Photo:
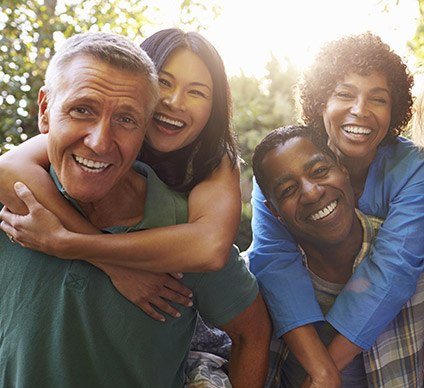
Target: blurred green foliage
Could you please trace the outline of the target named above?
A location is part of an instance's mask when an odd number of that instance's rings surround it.
[[[241,178],[242,196],[243,204],[241,222],[236,243],[241,250],[245,250],[251,242],[251,230],[250,226],[251,214],[250,195],[252,187],[252,178],[251,159],[255,147],[268,132],[280,126],[296,122],[296,115],[293,89],[298,76],[298,72],[288,59],[282,62],[272,56],[266,67],[266,75],[261,79],[241,75],[229,79],[233,97],[234,113],[233,123],[238,136],[238,140],[243,161]]]
[[[76,0],[3,0],[0,5],[0,154],[37,133],[37,100],[38,90],[42,86],[44,74],[49,60],[54,52],[56,43],[76,33],[88,31],[107,31],[124,34],[139,43],[145,35],[145,30],[153,25],[163,11],[153,1],[125,0],[88,0],[84,1]],[[187,25],[196,30],[202,29],[202,15],[216,16],[220,9],[213,5],[213,0],[209,1],[180,0],[180,25]],[[201,17],[198,22],[191,16],[194,12]]]

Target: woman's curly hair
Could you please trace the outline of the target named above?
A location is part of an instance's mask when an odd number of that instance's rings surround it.
[[[368,75],[374,72],[378,72],[386,75],[392,99],[391,120],[388,132],[382,143],[388,144],[403,131],[411,118],[413,100],[411,92],[413,84],[413,78],[400,56],[393,52],[388,45],[382,42],[381,38],[369,32],[358,35],[348,36],[330,42],[324,45],[318,53],[310,68],[304,72],[303,77],[299,82],[298,89],[302,112],[302,118],[307,125],[311,125],[317,128],[324,128],[323,111],[338,82],[344,79],[347,74],[354,73],[361,75]]]

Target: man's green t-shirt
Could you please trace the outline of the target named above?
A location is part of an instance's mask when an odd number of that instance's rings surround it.
[[[184,383],[184,366],[198,313],[217,326],[227,323],[250,305],[258,293],[257,284],[239,256],[236,247],[224,269],[213,273],[184,273],[183,281],[194,293],[194,308],[178,307],[183,316],[177,319],[170,318],[164,323],[153,320],[141,310],[118,293],[104,273],[87,262],[81,261],[62,260],[12,244],[4,233],[0,233],[0,386],[4,388],[43,388],[144,387],[149,388],[182,387]],[[134,165],[136,170],[147,178],[148,190],[143,221],[133,228],[111,228],[108,232],[117,233],[182,223],[187,221],[187,202],[185,197],[172,191],[160,181],[149,167],[138,162]]]

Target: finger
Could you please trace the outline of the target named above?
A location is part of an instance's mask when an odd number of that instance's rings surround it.
[[[4,231],[9,238],[9,240],[13,243],[17,243],[21,245],[21,246],[25,246],[23,242],[19,240],[19,239],[17,236],[16,229],[5,221],[1,221],[3,222],[0,222],[0,230]]]
[[[169,273],[169,275],[178,280],[183,278],[183,273],[181,272],[172,272],[174,273]]]
[[[13,237],[14,239],[14,234],[15,230],[10,224],[3,220],[3,221],[0,222],[0,229],[6,233],[8,235]]]
[[[31,211],[31,209],[40,204],[39,203],[38,201],[37,201],[32,193],[26,185],[21,182],[17,182],[14,184],[14,188],[15,192],[19,198],[23,201],[30,211]]]
[[[135,302],[136,305],[140,308],[148,315],[152,318],[158,321],[165,322],[165,317],[156,311],[149,303],[143,302]]]
[[[173,291],[178,293],[186,297],[187,297],[191,298],[193,295],[191,290],[178,280],[177,280],[170,276],[168,276],[165,283],[165,286]]]
[[[163,288],[160,293],[160,296],[165,299],[172,302],[177,303],[181,305],[189,307],[193,306],[193,303],[191,299],[173,291],[169,289],[165,288]]]
[[[176,309],[173,307],[166,301],[163,298],[159,297],[151,300],[150,303],[152,304],[162,311],[175,318],[177,318],[181,317],[181,313]]]
[[[11,219],[14,215],[14,214],[10,212],[8,208],[5,206],[1,209],[0,214],[0,220],[2,220],[10,223]]]

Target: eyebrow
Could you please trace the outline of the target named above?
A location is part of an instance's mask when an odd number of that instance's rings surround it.
[[[376,87],[369,90],[373,93],[378,92],[385,92],[389,94],[390,96],[390,92],[387,88],[381,87]],[[352,84],[347,83],[344,83],[337,85],[336,88],[339,87],[345,87],[354,89],[358,89],[357,87]]]
[[[80,97],[76,95],[69,100],[65,103],[65,109],[75,104],[82,105],[92,105],[95,109],[103,104],[102,100],[92,95],[88,95]],[[139,119],[144,119],[144,109],[139,109],[135,106],[131,104],[124,102],[119,107],[119,111],[133,115]]]
[[[315,154],[303,167],[303,171],[306,171],[313,167],[316,164],[320,162],[328,160],[328,156],[327,158],[324,154]],[[293,174],[287,174],[278,178],[274,185],[273,184],[273,189],[274,189],[290,180],[291,179],[293,179]]]
[[[210,92],[212,91],[211,88],[207,85],[203,83],[199,82],[191,82],[190,85],[194,86],[198,86],[207,88]],[[161,70],[158,74],[163,73],[168,76],[172,78],[173,79],[175,79],[175,76],[171,73],[164,70]]]

